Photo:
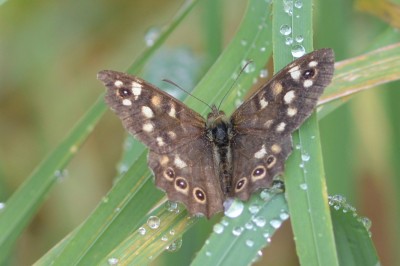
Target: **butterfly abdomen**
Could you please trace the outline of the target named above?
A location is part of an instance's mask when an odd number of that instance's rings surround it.
[[[225,195],[229,195],[232,187],[232,175],[233,171],[232,162],[232,156],[231,141],[233,137],[232,129],[232,125],[223,112],[218,111],[214,108],[213,111],[208,117],[208,121],[206,130],[208,139],[212,146],[213,152],[213,156],[214,168],[216,172],[215,175],[219,177],[221,189]]]

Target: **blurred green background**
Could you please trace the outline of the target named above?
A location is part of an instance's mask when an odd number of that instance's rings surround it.
[[[95,1],[0,1],[0,202],[6,201],[46,155],[56,147],[76,122],[103,92],[103,88],[96,79],[96,73],[103,69],[125,70],[145,46],[145,34],[153,27],[158,27],[168,22],[184,1],[175,0]],[[329,194],[342,194],[358,209],[358,213],[372,220],[372,237],[383,265],[400,265],[400,259],[396,247],[400,246],[399,213],[400,169],[400,106],[400,83],[396,82],[389,85],[361,93],[348,103],[321,121],[321,134]],[[68,166],[65,176],[49,195],[47,200],[18,242],[14,254],[14,265],[30,265],[85,219],[112,185],[122,150],[125,133],[118,119],[108,111],[83,147]],[[371,44],[389,30],[386,22],[355,9],[353,0],[317,1],[315,8],[315,48],[331,47],[335,50],[337,62],[372,49]],[[201,2],[165,43],[166,48],[181,48],[186,50],[200,62],[207,61],[208,45],[204,40],[205,31],[202,25],[207,19],[207,10]],[[287,221],[272,239],[272,245],[265,250],[262,263],[267,262],[271,265],[297,265],[290,225]],[[228,43],[241,19],[247,2],[238,0],[222,1],[223,45]],[[185,257],[184,246],[194,244],[184,236],[182,250],[173,255]],[[211,226],[205,221],[195,227]],[[175,78],[162,75],[159,79],[168,78],[178,82]]]

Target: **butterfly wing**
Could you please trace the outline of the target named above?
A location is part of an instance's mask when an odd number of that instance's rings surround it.
[[[233,181],[234,187],[232,194],[244,200],[248,199],[252,192],[262,187],[270,187],[273,177],[283,172],[285,160],[292,151],[291,133],[296,129],[310,116],[316,105],[319,97],[323,92],[324,88],[331,82],[334,70],[334,55],[332,49],[321,49],[310,53],[294,61],[283,69],[264,86],[245,102],[233,113],[231,120],[235,133],[233,144]]]
[[[116,71],[105,70],[98,73],[98,79],[102,81],[107,88],[105,101],[121,120],[124,127],[139,140],[149,147],[149,156],[148,163],[154,174],[156,185],[167,193],[169,200],[183,202],[192,214],[202,213],[208,217],[222,210],[222,204],[223,196],[214,169],[210,144],[205,137],[205,120],[197,113],[193,111],[176,99],[140,78]]]

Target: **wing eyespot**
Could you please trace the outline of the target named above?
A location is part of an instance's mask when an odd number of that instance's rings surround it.
[[[261,165],[257,166],[253,171],[251,177],[252,181],[254,182],[261,179],[265,177],[267,172],[266,171],[265,167]],[[268,162],[268,159],[267,160]]]
[[[173,180],[175,177],[175,173],[173,169],[169,167],[165,170],[164,169],[163,176],[169,181],[173,181]]]
[[[267,165],[268,170],[269,169],[273,167],[276,163],[276,157],[272,155],[268,156],[266,161]]]
[[[188,194],[189,186],[187,182],[184,178],[180,177],[177,177],[175,180],[175,189],[180,192],[184,194]]]
[[[235,187],[235,191],[236,193],[241,191],[246,187],[247,183],[247,178],[245,177],[243,177],[237,181]]]
[[[306,70],[302,73],[302,77],[307,80],[310,79],[311,79],[315,77],[316,71],[312,68]]]
[[[205,192],[201,188],[197,187],[195,189],[194,187],[193,194],[194,199],[195,197],[196,202],[203,204],[206,202],[206,196]]]
[[[131,96],[132,92],[129,89],[125,88],[119,88],[117,91],[119,97],[123,98],[127,98],[127,97]]]

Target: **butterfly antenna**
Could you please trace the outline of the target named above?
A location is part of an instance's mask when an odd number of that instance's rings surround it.
[[[237,81],[243,72],[249,64],[253,63],[252,59],[251,61],[250,59],[249,62],[248,60],[244,66],[243,66],[238,75],[227,92],[226,92],[221,101],[219,105],[218,106],[218,110],[220,110],[220,107],[230,91],[231,91],[234,85]]]
[[[175,86],[187,94],[191,96],[201,102],[207,106],[212,110],[212,107],[204,101],[190,93],[190,92],[184,89],[174,82],[170,80],[166,79],[161,80],[165,82],[166,82],[174,86]]]

